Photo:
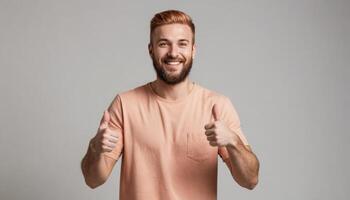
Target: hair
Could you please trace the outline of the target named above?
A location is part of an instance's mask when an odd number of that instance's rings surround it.
[[[192,41],[193,39],[193,45],[195,41],[195,26],[190,16],[183,12],[178,10],[167,10],[165,11],[160,12],[156,14],[155,14],[150,23],[150,40],[152,43],[152,34],[155,29],[156,28],[163,25],[172,24],[182,24],[187,25],[190,27],[193,34]]]

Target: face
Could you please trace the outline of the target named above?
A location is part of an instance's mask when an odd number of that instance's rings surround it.
[[[195,53],[195,47],[193,43],[193,33],[188,25],[180,24],[169,24],[160,26],[155,29],[152,34],[152,40],[149,46],[149,52],[153,62],[153,65],[158,77],[166,83],[169,84],[174,85],[181,82],[185,80],[189,74],[191,69],[193,60]]]

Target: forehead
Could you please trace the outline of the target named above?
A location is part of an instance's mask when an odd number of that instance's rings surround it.
[[[192,40],[192,33],[191,29],[188,25],[182,24],[166,24],[168,25],[163,25],[158,27],[154,29],[152,36],[155,41],[159,40],[160,39],[177,40],[186,39],[190,41]]]

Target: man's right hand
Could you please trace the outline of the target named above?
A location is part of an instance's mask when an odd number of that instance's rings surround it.
[[[90,147],[92,151],[99,154],[102,153],[106,152],[110,152],[115,148],[119,138],[117,132],[110,129],[108,123],[109,125],[110,119],[110,115],[108,111],[104,111],[103,117],[102,118],[96,135],[90,142]]]

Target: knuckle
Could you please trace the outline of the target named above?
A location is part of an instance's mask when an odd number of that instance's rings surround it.
[[[102,142],[102,144],[106,145],[108,143],[107,139],[103,139]]]
[[[102,134],[103,138],[106,138],[110,135],[106,132],[105,132]]]
[[[115,132],[112,132],[111,131],[110,136],[114,137],[118,137],[118,136]]]
[[[104,130],[105,128],[105,127],[102,123],[99,127],[100,130]]]
[[[102,147],[104,151],[110,152],[111,151],[109,147],[107,145],[103,145]]]

